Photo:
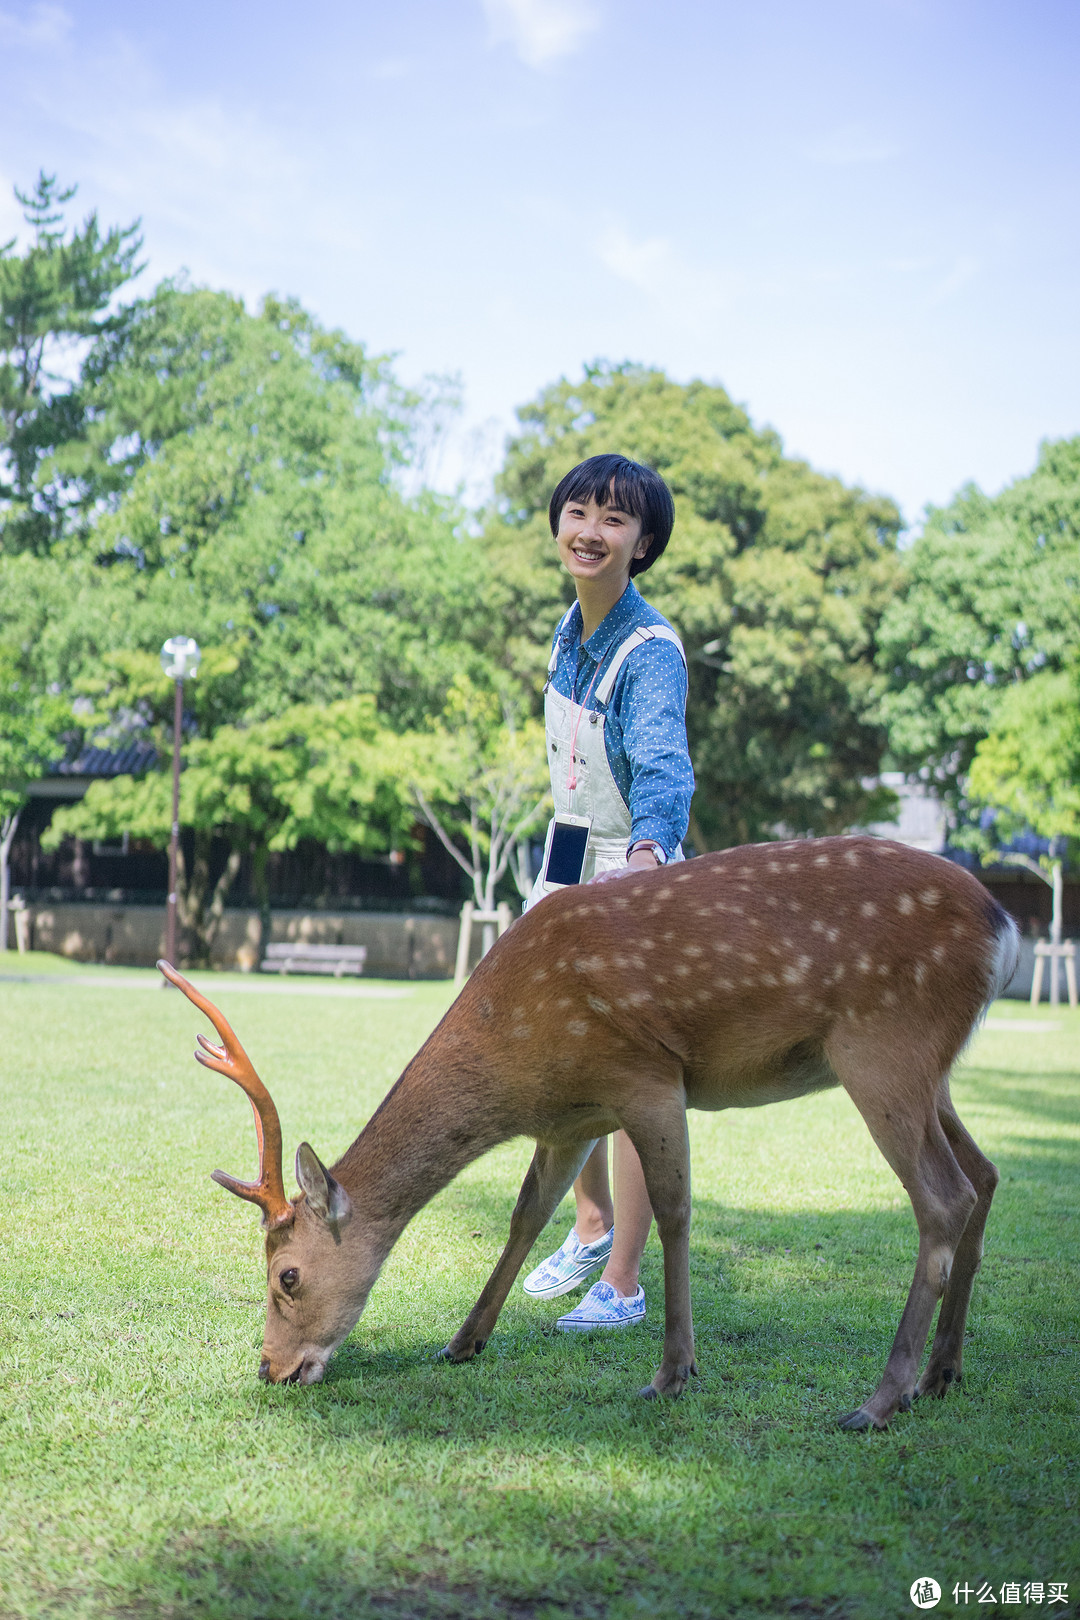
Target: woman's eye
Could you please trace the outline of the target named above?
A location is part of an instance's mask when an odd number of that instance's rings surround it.
[[[298,1270],[295,1268],[288,1268],[281,1273],[279,1277],[279,1283],[287,1292],[291,1292],[295,1287],[298,1281]]]

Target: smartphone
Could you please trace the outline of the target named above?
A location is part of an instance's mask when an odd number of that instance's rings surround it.
[[[592,819],[567,815],[558,815],[552,819],[548,828],[542,872],[542,886],[546,893],[558,888],[576,885],[581,882]]]

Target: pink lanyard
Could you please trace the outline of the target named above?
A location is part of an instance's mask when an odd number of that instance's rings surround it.
[[[577,788],[577,778],[575,770],[575,761],[576,739],[580,722],[598,674],[601,660],[597,665],[582,703],[577,709],[576,715],[573,694],[573,688],[576,688],[576,672],[572,688],[572,693],[569,701],[572,721],[570,744],[570,758],[568,769],[567,790],[569,794]]]

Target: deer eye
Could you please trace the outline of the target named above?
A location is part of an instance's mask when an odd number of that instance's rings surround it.
[[[291,1293],[298,1283],[299,1274],[297,1268],[287,1268],[281,1272],[278,1279],[281,1287],[287,1292]]]

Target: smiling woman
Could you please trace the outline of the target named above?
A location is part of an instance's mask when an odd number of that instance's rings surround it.
[[[553,889],[579,880],[602,882],[681,859],[694,783],[685,728],[687,677],[683,647],[671,625],[642,599],[630,578],[648,569],[665,550],[675,521],[672,494],[655,470],[617,454],[600,454],[582,462],[561,479],[550,500],[549,521],[562,564],[575,582],[577,603],[564,618],[554,638],[545,693],[545,726],[555,814],[548,832],[545,861],[527,905],[533,906]],[[526,1278],[523,1291],[533,1300],[549,1300],[571,1292],[602,1266],[604,1272],[579,1305],[556,1323],[563,1332],[621,1328],[645,1322],[645,1300],[638,1273],[653,1215],[638,1155],[625,1132],[615,1132],[614,1164],[617,1222],[608,1178],[606,1137],[598,1142],[575,1183],[576,1221],[562,1246]],[[587,833],[583,863],[572,876],[556,865],[560,828],[566,835]]]

